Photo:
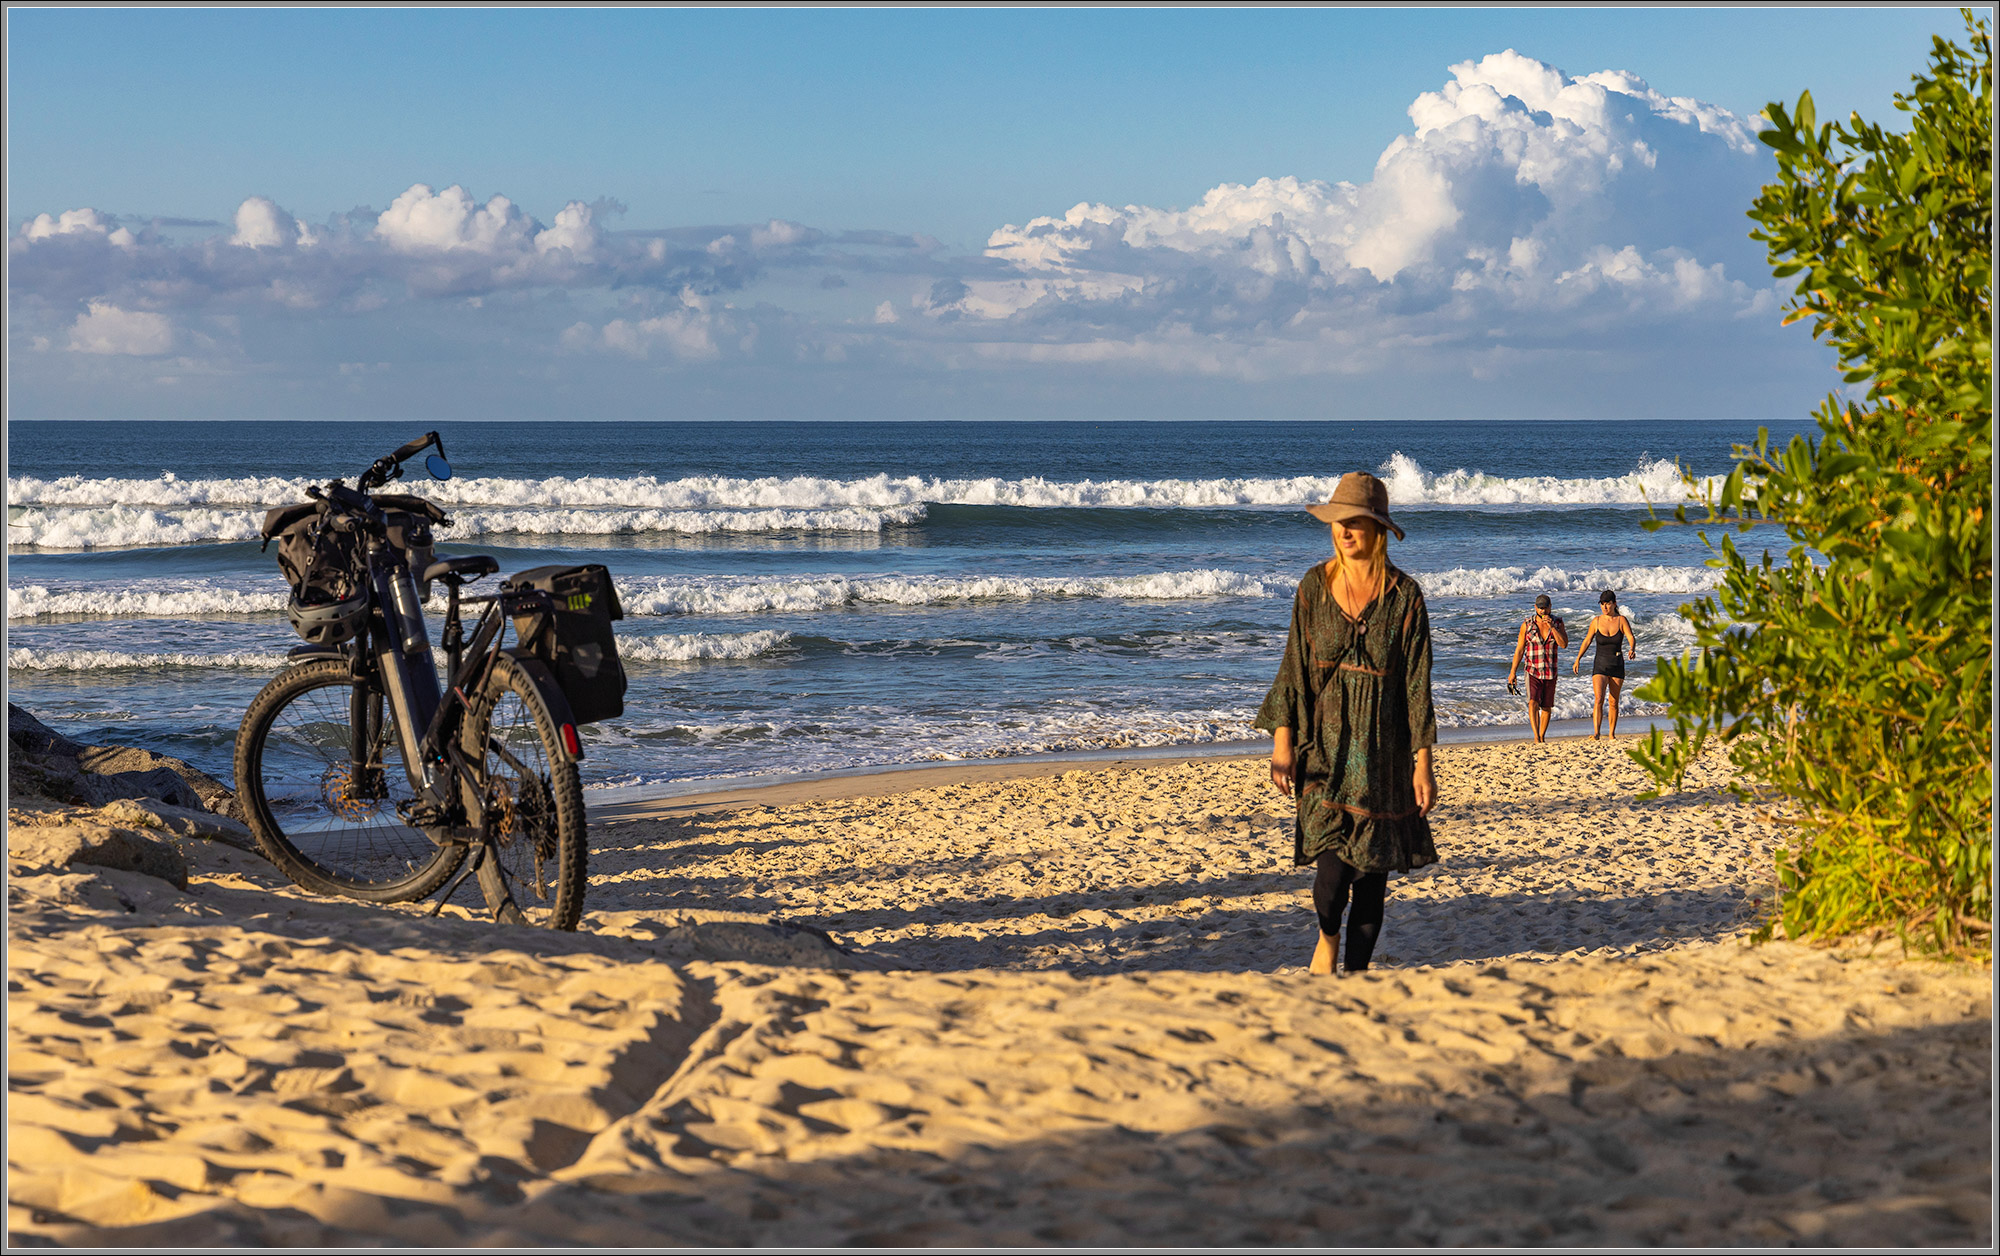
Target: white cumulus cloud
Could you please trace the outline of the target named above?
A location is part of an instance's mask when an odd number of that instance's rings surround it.
[[[97,237],[116,247],[128,249],[134,245],[135,237],[129,229],[117,227],[115,220],[86,207],[65,211],[54,217],[44,212],[23,223],[16,238],[17,245],[69,236]]]
[[[381,211],[355,210],[309,226],[269,197],[250,195],[209,239],[80,207],[24,219],[8,242],[14,345],[63,344],[84,353],[153,355],[228,343],[244,356],[323,353],[325,370],[423,341],[435,329],[473,361],[527,371],[522,354],[549,353],[533,370],[617,375],[605,358],[679,366],[739,361],[757,352],[802,372],[838,360],[846,373],[968,368],[1271,381],[1547,378],[1731,360],[1736,379],[1768,377],[1757,356],[1775,344],[1778,295],[1743,213],[1774,168],[1749,119],[1613,69],[1576,76],[1510,49],[1451,66],[1434,89],[1413,94],[1408,123],[1363,177],[1344,182],[1307,169],[1213,186],[1185,207],[1090,201],[994,230],[977,255],[954,255],[928,236],[858,229],[832,232],[787,219],[621,230],[616,200],[568,200],[545,221],[493,190],[411,182]]]
[[[169,352],[173,343],[173,327],[170,319],[158,313],[126,310],[104,302],[92,302],[71,328],[69,346],[72,351],[105,355],[155,356]]]
[[[722,356],[721,340],[728,339],[747,349],[755,334],[741,332],[727,308],[690,289],[680,294],[678,307],[647,318],[614,318],[594,332],[586,322],[573,325],[562,335],[563,346],[571,351],[602,349],[636,359],[649,359],[659,354],[688,363],[708,362]]]
[[[236,246],[254,249],[273,249],[294,246],[311,246],[317,238],[310,228],[299,222],[269,198],[253,195],[240,204],[234,218],[234,232],[229,242]]]
[[[1452,81],[1411,104],[1412,130],[1389,143],[1366,183],[1332,182],[1291,175],[1217,186],[1187,209],[1091,203],[992,232],[985,254],[1012,272],[971,277],[948,311],[968,317],[958,336],[1022,338],[1037,344],[1123,342],[1140,358],[1151,341],[1181,345],[1193,334],[1232,340],[1212,353],[1159,355],[1190,364],[1291,361],[1300,371],[1346,371],[1366,340],[1381,348],[1486,332],[1515,319],[1573,312],[1579,327],[1647,316],[1646,301],[1669,313],[1706,305],[1723,317],[1766,306],[1769,282],[1745,236],[1743,210],[1771,169],[1749,120],[1697,100],[1663,94],[1629,72],[1607,71],[1575,78],[1511,49],[1451,67]],[[1122,355],[1104,346],[1086,352],[1108,361]],[[1348,347],[1325,353],[1330,337]]]
[[[556,216],[554,223],[534,236],[534,247],[537,253],[546,253],[556,249],[567,249],[574,260],[585,263],[594,259],[602,234],[594,219],[594,212],[590,206],[580,201],[571,201]]]
[[[530,248],[534,223],[506,197],[498,194],[479,206],[464,188],[455,184],[435,193],[429,185],[418,183],[399,195],[376,221],[375,234],[397,251],[408,253],[434,253],[464,250],[477,254],[492,255],[518,253]]]

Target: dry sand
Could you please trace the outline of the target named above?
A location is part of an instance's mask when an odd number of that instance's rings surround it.
[[[1394,880],[1376,969],[1347,979],[1310,978],[1309,871],[1290,868],[1289,822],[1258,761],[1237,759],[1006,774],[873,797],[831,797],[913,784],[885,777],[654,809],[660,816],[595,827],[586,934],[558,936],[309,897],[248,854],[196,846],[189,893],[131,871],[10,867],[8,1160],[11,1240],[95,1244],[1638,1244],[1991,1244],[1991,971],[1745,940],[1770,889],[1772,830],[1714,788],[1638,804],[1639,774],[1614,745],[1570,741],[1441,748],[1437,867]]]

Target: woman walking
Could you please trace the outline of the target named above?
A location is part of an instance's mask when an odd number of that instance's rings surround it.
[[[1618,705],[1625,677],[1625,659],[1636,659],[1636,640],[1629,620],[1619,612],[1615,593],[1607,588],[1600,594],[1600,612],[1592,621],[1572,668],[1573,675],[1577,673],[1585,652],[1595,647],[1593,666],[1593,740],[1598,739],[1609,700],[1609,736],[1615,738],[1619,712]],[[1627,652],[1621,657],[1621,641]]]
[[[1295,863],[1317,865],[1313,896],[1320,937],[1308,971],[1319,974],[1367,969],[1383,920],[1387,874],[1437,862],[1428,816],[1437,798],[1430,753],[1437,734],[1430,690],[1432,651],[1426,605],[1417,584],[1387,561],[1387,532],[1405,536],[1390,517],[1386,486],[1373,475],[1357,472],[1342,476],[1330,500],[1308,512],[1331,525],[1333,556],[1308,571],[1297,587],[1286,653],[1255,724],[1274,735],[1270,774],[1273,784],[1296,797]],[[1347,918],[1344,951],[1339,942],[1343,910]]]

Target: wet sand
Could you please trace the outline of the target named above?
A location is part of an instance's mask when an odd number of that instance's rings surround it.
[[[1310,871],[1291,868],[1288,812],[1257,758],[1044,766],[974,764],[674,802],[594,828],[586,931],[562,937],[303,895],[252,855],[196,844],[189,893],[133,872],[10,866],[9,1231],[14,1240],[92,1244],[1691,1244],[1991,1244],[1991,970],[1745,940],[1771,893],[1772,827],[1721,792],[1715,767],[1686,795],[1635,803],[1641,776],[1616,745],[1574,741],[1441,747],[1437,866],[1393,881],[1376,968],[1345,979],[1311,977]]]

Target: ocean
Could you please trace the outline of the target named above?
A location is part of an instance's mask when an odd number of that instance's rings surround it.
[[[1588,717],[1591,683],[1567,671],[1603,587],[1615,589],[1638,634],[1627,695],[1692,639],[1676,608],[1714,586],[1692,529],[1642,530],[1645,504],[1680,500],[1676,460],[1703,476],[1726,471],[1732,444],[1755,438],[1755,421],[774,423],[427,423],[415,420],[353,423],[17,422],[8,425],[6,627],[10,699],[79,741],[147,746],[230,779],[233,737],[246,705],[297,643],[282,613],[287,589],[256,535],[264,508],[302,500],[305,485],[356,475],[374,458],[435,425],[456,469],[452,481],[404,480],[453,514],[438,553],[492,553],[504,573],[550,563],[605,563],[628,613],[617,629],[630,683],[624,717],[588,728],[585,785],[599,789],[1002,756],[1216,743],[1245,739],[1282,653],[1296,580],[1330,552],[1328,528],[1302,513],[1350,469],[1382,475],[1407,538],[1389,553],[1425,590],[1435,637],[1434,697],[1443,729],[1500,729],[1525,722],[1503,681],[1517,626],[1544,592],[1572,629],[1555,717]],[[1627,696],[1627,717],[1652,710]]]

